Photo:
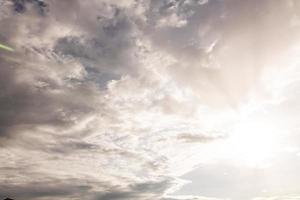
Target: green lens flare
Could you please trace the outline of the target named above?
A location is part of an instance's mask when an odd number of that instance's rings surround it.
[[[13,52],[14,50],[14,49],[10,47],[0,43],[0,49],[1,49]]]

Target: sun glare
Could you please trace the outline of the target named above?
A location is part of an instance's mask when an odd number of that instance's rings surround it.
[[[268,165],[270,160],[272,159],[278,148],[279,142],[279,136],[278,131],[274,125],[262,120],[258,118],[252,118],[243,120],[236,125],[233,130],[229,140],[229,144],[228,153],[230,157],[237,161],[247,165],[256,166],[264,166]]]

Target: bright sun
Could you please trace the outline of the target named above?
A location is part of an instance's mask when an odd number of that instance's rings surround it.
[[[278,131],[275,126],[262,120],[258,118],[247,119],[240,121],[234,128],[232,132],[228,141],[228,151],[227,153],[230,158],[247,165],[256,166],[262,166],[266,165],[266,161],[272,158],[278,149],[279,141]]]

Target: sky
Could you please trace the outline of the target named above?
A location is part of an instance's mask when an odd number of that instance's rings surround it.
[[[0,200],[7,197],[18,200],[300,200],[300,114],[300,4],[298,0],[69,0],[0,0],[0,44],[13,50],[0,49]]]

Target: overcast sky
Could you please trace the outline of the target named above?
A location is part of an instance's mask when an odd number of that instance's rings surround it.
[[[300,59],[300,4],[298,0],[43,0],[0,0],[0,44],[14,48],[14,53],[0,48],[0,200],[9,197],[18,200],[300,200]]]

